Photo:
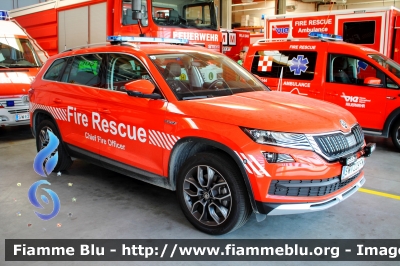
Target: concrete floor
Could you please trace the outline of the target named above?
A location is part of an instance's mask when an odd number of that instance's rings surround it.
[[[53,190],[58,194],[61,202],[61,210],[57,217],[48,221],[43,221],[37,218],[27,197],[27,192],[32,183],[41,179],[33,170],[32,165],[36,152],[34,140],[27,126],[10,128],[0,128],[0,244],[0,265],[137,265],[146,264],[159,265],[159,262],[111,262],[107,263],[89,262],[4,262],[4,239],[60,239],[64,238],[81,239],[144,239],[148,238],[175,239],[331,239],[400,239],[400,200],[358,192],[342,203],[325,211],[299,215],[279,216],[271,216],[259,224],[254,216],[240,229],[224,236],[214,237],[199,232],[187,221],[180,209],[174,192],[153,186],[92,165],[77,159],[68,172],[58,176],[53,173],[48,179]],[[371,158],[367,159],[365,170],[366,182],[363,188],[400,195],[400,153],[396,152],[390,140],[366,137],[367,142],[377,142],[377,149]],[[395,263],[369,262],[330,262],[331,265],[392,265]],[[209,265],[210,262],[171,262],[162,264],[173,265]],[[301,262],[308,265],[321,265],[321,262]],[[283,262],[279,265],[299,265],[295,262]],[[236,265],[248,265],[241,262]],[[61,227],[56,226],[61,222]]]

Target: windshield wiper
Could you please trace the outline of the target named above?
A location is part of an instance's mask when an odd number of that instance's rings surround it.
[[[209,97],[205,95],[203,96],[195,96],[183,97],[182,100],[185,100],[198,99],[208,98]]]
[[[20,69],[20,67],[25,68],[35,68],[40,66],[36,65],[32,65],[18,64],[17,64],[13,64],[9,65],[9,68],[19,67]]]
[[[0,68],[8,68],[10,67],[0,65]]]

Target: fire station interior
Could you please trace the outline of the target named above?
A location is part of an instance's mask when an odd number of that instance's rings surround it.
[[[78,159],[69,170],[52,174],[46,179],[56,188],[62,207],[57,217],[48,221],[41,220],[37,218],[27,198],[27,193],[32,182],[40,178],[32,169],[33,160],[37,154],[35,141],[29,125],[8,127],[0,127],[0,234],[2,239],[63,239],[67,238],[90,239],[206,239],[301,239],[400,239],[400,154],[390,138],[383,138],[366,135],[364,141],[376,143],[376,149],[371,157],[367,158],[364,169],[366,181],[361,189],[342,203],[323,211],[292,215],[268,216],[263,222],[258,222],[254,214],[246,224],[238,230],[222,236],[210,236],[196,230],[184,216],[179,206],[175,192],[142,182]],[[335,0],[330,2],[322,0],[215,0],[220,19],[219,24],[223,28],[246,30],[250,31],[252,43],[264,38],[264,23],[267,16],[313,12],[352,9],[356,8],[390,6],[400,9],[400,1]],[[350,61],[339,56],[333,60],[332,71],[329,78],[340,83],[357,84],[357,66]],[[159,25],[174,25],[179,19],[175,11],[167,5],[161,5],[154,18]],[[35,4],[41,4],[51,1],[39,0],[0,0],[0,10],[9,10]],[[84,265],[126,265],[126,262],[88,263]],[[10,53],[6,45],[0,47],[0,52],[6,59]],[[165,79],[178,76],[171,65]],[[191,23],[207,25],[208,21],[197,21],[195,17]],[[119,73],[124,73],[124,66],[122,62],[119,66]],[[4,250],[5,241],[0,241],[0,250]],[[16,262],[8,265],[28,265],[23,262]],[[72,263],[57,263],[54,265],[79,265]],[[297,265],[297,262],[284,262],[284,265]],[[254,265],[249,262],[240,262],[240,265]],[[187,265],[187,262],[174,263],[174,265]],[[378,265],[373,262],[363,262],[362,264]],[[321,265],[308,261],[307,265]],[[38,261],[32,265],[45,265]],[[155,261],[145,263],[159,265]],[[355,262],[351,265],[361,265],[361,262]],[[199,262],[195,265],[210,265]],[[315,71],[326,71],[324,68]]]

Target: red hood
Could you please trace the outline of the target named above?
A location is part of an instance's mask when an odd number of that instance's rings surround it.
[[[6,69],[0,68],[0,97],[18,95],[24,94],[28,94],[28,90],[30,89],[30,85],[40,68],[32,68],[20,69],[10,68]]]
[[[340,119],[344,120],[350,127],[357,122],[354,116],[348,111],[334,104],[302,96],[281,92],[250,92],[248,93],[242,93],[231,96],[183,101],[176,102],[176,108],[171,108],[171,113],[174,110],[179,110],[186,116],[194,118],[199,118],[251,128],[262,129],[274,131],[302,133],[318,133],[335,131],[339,130],[347,132],[351,129],[345,129],[341,126]]]

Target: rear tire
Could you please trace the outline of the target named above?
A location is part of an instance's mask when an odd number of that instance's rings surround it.
[[[58,153],[58,161],[53,171],[62,171],[67,169],[71,166],[72,162],[71,158],[66,152],[59,132],[57,128],[53,122],[48,120],[43,120],[36,129],[36,146],[38,152],[47,146],[49,140],[48,131],[51,131],[59,140],[59,144],[57,149]]]
[[[215,235],[225,234],[234,231],[246,223],[251,214],[252,209],[250,205],[247,191],[243,179],[238,168],[227,156],[222,153],[211,153],[203,152],[195,155],[189,158],[183,165],[179,172],[177,180],[177,196],[183,212],[187,219],[199,230],[208,234]]]
[[[397,149],[399,152],[400,150],[400,120],[397,120],[394,124],[391,130],[390,134],[394,145]]]

